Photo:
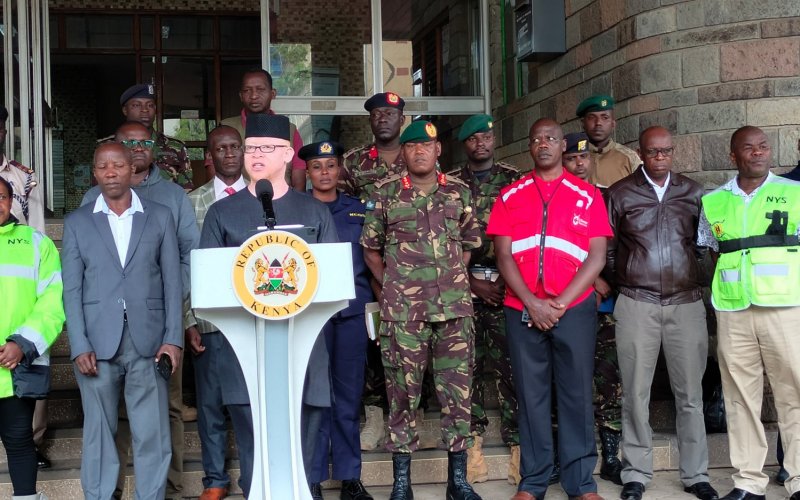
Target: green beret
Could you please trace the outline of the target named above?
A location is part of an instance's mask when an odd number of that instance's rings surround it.
[[[314,158],[337,157],[341,156],[343,153],[343,147],[338,143],[331,141],[323,141],[303,146],[298,153],[298,155],[302,160],[307,161]]]
[[[615,101],[611,96],[605,95],[596,95],[586,99],[580,103],[576,111],[576,115],[579,117],[583,117],[587,113],[614,109]]]
[[[459,141],[463,142],[473,134],[481,132],[488,132],[493,130],[493,119],[491,116],[483,114],[470,116],[462,125],[458,137]]]
[[[567,142],[565,154],[572,153],[580,153],[588,151],[589,138],[586,134],[582,132],[576,133],[571,133],[565,136],[566,144]]]
[[[436,140],[438,135],[436,127],[430,122],[423,120],[419,120],[410,123],[402,133],[399,140],[401,144],[409,143],[410,142],[415,143],[426,142]]]

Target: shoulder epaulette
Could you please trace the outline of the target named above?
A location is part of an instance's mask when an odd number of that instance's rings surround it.
[[[460,186],[467,188],[469,188],[469,185],[461,179],[449,173],[447,174],[446,175],[447,181]]]
[[[499,168],[510,171],[515,173],[519,173],[521,171],[516,167],[508,163],[500,161],[501,162],[496,162],[495,165]]]
[[[100,138],[96,140],[96,144],[101,144],[105,143],[112,142],[115,140],[115,134],[114,136],[113,134],[106,137]]]
[[[181,140],[173,137],[171,137],[159,132],[158,134],[160,138],[162,138],[165,144],[171,141],[179,144],[183,147],[186,147],[185,143]]]
[[[400,180],[403,176],[403,174],[393,174],[388,177],[377,182],[376,183],[374,187],[379,188],[387,184]]]
[[[363,150],[365,150],[370,146],[366,145],[362,145],[362,146],[355,147],[345,152],[343,156],[345,158],[347,158],[356,154]]]
[[[30,168],[16,161],[10,159],[9,164],[15,167],[25,173],[29,175],[34,173],[33,169]]]

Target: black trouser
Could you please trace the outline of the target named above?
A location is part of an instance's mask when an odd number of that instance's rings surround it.
[[[34,495],[36,491],[37,471],[37,461],[32,429],[33,414],[36,400],[12,396],[0,399],[0,437],[5,448],[7,457],[9,473],[12,483],[14,496]]]

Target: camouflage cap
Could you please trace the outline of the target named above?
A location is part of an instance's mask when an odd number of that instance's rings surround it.
[[[153,84],[137,84],[130,87],[123,92],[120,98],[120,105],[124,106],[127,101],[134,98],[143,98],[155,100],[155,89]]]
[[[567,144],[564,154],[585,152],[589,150],[588,143],[589,140],[587,135],[581,132],[567,134],[564,138]]]
[[[405,101],[398,95],[392,92],[377,93],[371,97],[365,102],[364,107],[368,112],[376,108],[386,107],[399,109],[401,111],[404,109]]]
[[[423,120],[411,122],[402,133],[399,140],[401,144],[412,142],[412,143],[429,142],[427,141],[437,140],[438,134],[436,127],[430,122]]]
[[[298,155],[302,160],[307,161],[314,158],[335,157],[340,157],[343,153],[343,147],[338,143],[331,141],[323,141],[305,145],[299,150]]]
[[[492,130],[494,125],[492,116],[482,114],[470,116],[462,125],[457,139],[462,142],[464,141],[472,135],[481,132],[488,132]]]
[[[590,112],[602,111],[614,109],[615,103],[614,99],[610,96],[606,95],[596,95],[588,98],[581,102],[577,107],[576,114],[578,117],[582,117],[586,114]]]

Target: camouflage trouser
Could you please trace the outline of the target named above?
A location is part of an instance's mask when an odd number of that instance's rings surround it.
[[[497,386],[501,415],[501,435],[503,442],[509,445],[519,444],[519,435],[516,416],[517,404],[513,383],[505,329],[505,315],[502,306],[494,307],[477,301],[474,305],[475,315],[475,358],[473,370],[471,417],[471,429],[474,434],[480,435],[484,433],[489,422],[485,410],[485,390],[488,385],[493,383]]]
[[[622,392],[615,338],[615,324],[612,314],[600,313],[598,317],[598,329],[595,353],[595,367],[594,374],[595,396],[594,406],[595,410],[595,421],[598,428],[606,428],[617,432],[621,431],[621,404]]]
[[[472,340],[472,318],[467,317],[438,322],[400,322],[382,321],[380,327],[380,339],[388,398],[390,407],[388,420],[389,434],[387,442],[387,451],[409,453],[417,449],[419,439],[416,428],[415,415],[420,402],[423,377],[428,361],[428,350],[431,349],[434,382],[438,399],[441,406],[441,423],[443,439],[450,451],[461,451],[473,446],[470,434],[470,408]]]

